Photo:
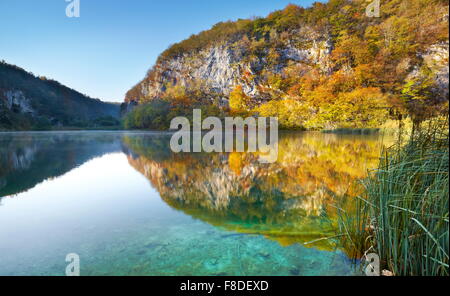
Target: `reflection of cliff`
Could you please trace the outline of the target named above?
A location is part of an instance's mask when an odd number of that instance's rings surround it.
[[[376,167],[380,149],[380,141],[376,138],[351,137],[310,133],[298,134],[284,134],[280,137],[278,162],[271,164],[259,164],[257,155],[251,153],[173,154],[169,152],[168,138],[149,138],[145,139],[132,137],[125,138],[125,146],[129,149],[128,156],[130,164],[149,179],[152,184],[160,193],[165,202],[177,209],[214,225],[241,232],[263,234],[284,244],[310,241],[334,234],[335,208],[329,205],[336,204],[342,196],[357,194],[351,185],[357,179],[365,177],[368,168]],[[326,247],[327,241],[321,241],[322,247]]]
[[[4,134],[0,136],[0,197],[16,194],[32,188],[39,183],[47,179],[59,176],[67,172],[93,158],[108,153],[116,151],[120,151],[120,138],[106,135],[101,133],[93,133],[89,134],[79,133],[71,133],[70,135],[62,133],[47,134],[33,133],[24,133],[22,134]]]

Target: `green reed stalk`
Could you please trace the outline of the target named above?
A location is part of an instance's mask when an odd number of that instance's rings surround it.
[[[449,154],[448,121],[438,121],[423,128],[412,137],[406,146],[396,146],[383,152],[379,167],[363,182],[365,193],[357,199],[355,213],[340,212],[339,227],[345,237],[342,241],[344,249],[353,257],[361,257],[365,252],[376,253],[380,256],[381,268],[391,271],[396,275],[449,275],[449,185],[448,180],[449,168],[448,164]]]

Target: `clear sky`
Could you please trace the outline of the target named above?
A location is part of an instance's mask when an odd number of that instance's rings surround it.
[[[80,0],[81,18],[67,18],[66,13],[67,0],[0,0],[0,59],[19,66],[38,75],[54,79],[87,95],[107,101],[121,102],[127,90],[142,79],[147,71],[154,63],[158,55],[170,45],[208,28],[217,22],[257,16],[265,16],[272,11],[283,8],[291,2],[306,7],[312,4],[314,0],[132,0]]]

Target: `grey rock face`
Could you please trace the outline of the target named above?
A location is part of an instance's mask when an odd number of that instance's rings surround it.
[[[435,78],[438,89],[438,91],[444,98],[448,98],[449,94],[449,87],[448,89],[449,81],[449,66],[448,62],[449,52],[449,42],[446,43],[436,44],[431,47],[423,57],[425,62],[428,67],[435,70]]]
[[[29,99],[27,99],[24,95],[22,91],[14,90],[4,91],[4,96],[6,99],[6,107],[10,110],[14,110],[21,113],[35,115],[35,111],[32,107]]]
[[[423,65],[432,70],[434,74],[434,78],[436,82],[436,93],[443,99],[448,99],[449,95],[449,91],[448,87],[449,83],[449,66],[448,62],[449,52],[449,43],[448,42],[444,43],[435,44],[430,47],[424,52],[417,55],[423,60]],[[409,74],[408,78],[416,78],[421,76],[418,65],[416,66],[413,71]]]
[[[224,41],[219,44],[203,49],[198,52],[188,52],[176,57],[162,60],[154,66],[145,79],[138,85],[137,92],[133,92],[134,97],[127,97],[126,102],[145,102],[159,97],[164,94],[168,85],[180,85],[187,88],[200,81],[205,89],[221,97],[221,105],[227,105],[230,92],[238,85],[242,86],[244,93],[255,99],[256,102],[263,102],[268,99],[260,90],[267,87],[261,74],[261,70],[277,74],[282,73],[286,66],[294,64],[302,65],[303,68],[308,69],[313,67],[319,69],[323,74],[330,75],[334,72],[331,57],[334,46],[330,36],[325,36],[307,27],[295,31],[291,31],[288,40],[284,40],[280,35],[274,37],[277,42],[276,46],[269,45],[257,57],[249,53],[249,49],[241,42]],[[435,74],[439,94],[444,98],[448,98],[449,67],[448,62],[448,42],[431,46],[427,51],[418,54],[425,65],[432,69]],[[279,58],[276,65],[270,59],[270,51],[275,51]],[[415,69],[410,73],[409,77],[418,76],[420,65],[413,65]]]
[[[332,49],[332,44],[330,40],[319,41],[313,40],[311,47],[305,49],[301,49],[294,47],[291,44],[282,50],[282,56],[284,60],[290,60],[298,62],[309,62],[319,66],[322,71],[329,74],[331,73],[331,68],[329,56],[330,56]]]
[[[316,65],[325,73],[331,73],[330,54],[332,50],[331,38],[321,37],[306,28],[301,31],[295,33],[294,38],[284,42],[276,51],[280,57],[280,65],[269,65],[267,56],[269,52],[268,48],[260,57],[250,57],[246,47],[237,43],[226,42],[206,48],[198,52],[186,53],[181,56],[162,61],[155,65],[144,80],[139,86],[139,92],[133,97],[127,97],[127,101],[136,101],[149,100],[160,97],[166,89],[167,85],[180,85],[188,88],[194,81],[200,81],[210,91],[224,97],[223,103],[236,85],[241,85],[248,96],[255,97],[259,95],[259,87],[261,83],[258,72],[263,69],[279,74],[289,62]]]
[[[174,58],[155,66],[151,73],[155,77],[150,81],[144,81],[142,86],[141,95],[147,98],[154,98],[159,96],[165,91],[167,84],[178,85],[188,87],[194,80],[204,82],[211,91],[228,95],[237,82],[241,77],[243,72],[243,68],[249,68],[248,65],[238,64],[242,57],[238,52],[227,46],[222,45],[206,49],[196,54],[186,54],[181,57]],[[249,93],[255,92],[255,85],[246,85],[245,90]]]

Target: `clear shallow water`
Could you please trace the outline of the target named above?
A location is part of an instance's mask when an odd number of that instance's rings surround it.
[[[57,132],[51,133],[22,133],[0,134],[0,275],[64,275],[66,266],[65,258],[68,253],[77,253],[81,257],[81,275],[349,275],[354,273],[351,263],[342,250],[337,249],[333,240],[319,240],[336,234],[336,209],[332,206],[357,193],[351,185],[355,179],[364,177],[368,169],[376,166],[381,144],[379,137],[325,135],[317,133],[289,133],[280,135],[279,160],[273,164],[260,164],[252,153],[174,154],[168,148],[171,135],[155,133],[82,132]],[[351,210],[351,201],[345,204]]]

